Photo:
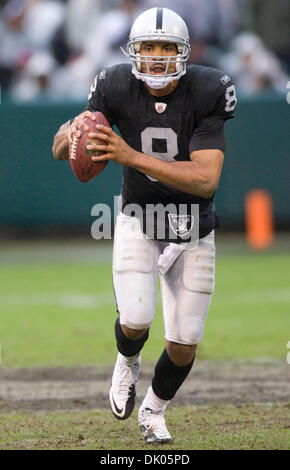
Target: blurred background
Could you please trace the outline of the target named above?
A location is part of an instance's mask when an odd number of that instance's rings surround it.
[[[113,209],[113,196],[119,194],[121,185],[121,168],[110,161],[100,177],[86,184],[80,183],[73,174],[68,162],[54,162],[51,150],[54,136],[60,125],[81,112],[86,105],[88,92],[95,75],[104,68],[127,60],[119,49],[126,44],[132,22],[139,13],[157,4],[150,0],[0,0],[0,76],[1,94],[0,117],[1,140],[0,179],[1,194],[0,215],[0,288],[2,313],[7,313],[0,329],[6,362],[11,365],[60,364],[114,360],[115,350],[112,331],[115,315],[111,279],[111,242],[94,241],[91,236],[91,208],[98,203],[106,203]],[[227,145],[223,173],[215,199],[222,226],[217,233],[218,260],[217,269],[217,290],[206,337],[209,341],[199,349],[205,357],[234,357],[253,357],[262,356],[285,357],[289,329],[290,291],[289,259],[290,201],[290,141],[289,137],[290,85],[290,0],[159,0],[158,6],[169,7],[181,15],[187,23],[191,38],[191,63],[217,67],[233,77],[239,100],[235,119],[225,124]],[[156,355],[160,349],[160,330],[152,333]],[[103,346],[102,352],[96,353],[96,337]],[[97,322],[96,315],[103,323]]]

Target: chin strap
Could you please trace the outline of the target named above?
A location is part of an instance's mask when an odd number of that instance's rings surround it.
[[[169,78],[157,78],[145,77],[141,79],[151,88],[154,89],[162,89],[166,87],[172,80]]]
[[[147,84],[150,88],[155,89],[160,89],[164,88],[170,83],[174,80],[176,80],[176,77],[158,77],[140,76],[137,71],[133,70],[132,71],[132,72],[137,79],[141,80]]]

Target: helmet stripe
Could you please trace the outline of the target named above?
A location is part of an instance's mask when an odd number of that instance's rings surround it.
[[[156,21],[156,27],[157,31],[158,29],[162,29],[163,17],[163,8],[157,8]]]

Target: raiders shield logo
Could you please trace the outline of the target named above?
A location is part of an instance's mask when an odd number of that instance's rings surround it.
[[[194,216],[190,215],[184,215],[168,214],[168,218],[170,226],[173,232],[178,236],[182,238],[188,238],[189,235],[193,227],[194,221]]]
[[[158,113],[163,113],[165,110],[167,106],[167,104],[165,103],[158,102],[156,103],[155,104],[155,108]]]

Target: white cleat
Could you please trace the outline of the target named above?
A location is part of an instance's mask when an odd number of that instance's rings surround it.
[[[141,363],[141,354],[133,359],[124,357],[122,354],[118,353],[117,359],[112,378],[112,384],[109,393],[109,399],[112,412],[117,419],[124,420],[130,416],[134,408],[136,393],[136,386],[140,371]]]
[[[138,415],[138,423],[141,430],[145,439],[146,443],[167,443],[172,441],[171,436],[166,427],[164,416],[164,411],[155,411],[145,407],[146,406],[142,404],[139,410]]]

